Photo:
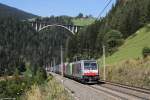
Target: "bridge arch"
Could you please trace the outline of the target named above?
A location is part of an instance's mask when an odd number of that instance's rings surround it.
[[[55,24],[50,24],[52,25],[48,25],[41,27],[43,28],[39,28],[38,32],[39,32],[49,27],[60,27],[65,29],[72,33],[72,34],[70,35],[75,36],[75,33],[72,31],[67,27],[63,25]],[[70,37],[68,39],[67,37],[66,43],[66,47],[68,45]],[[61,44],[61,55],[62,57],[63,53],[62,55],[63,51],[62,49],[63,49]],[[65,51],[68,52],[68,50]],[[67,47],[67,49],[68,49],[68,48]],[[63,58],[61,58],[61,59],[62,59]]]
[[[38,32],[42,31],[42,30],[47,28],[50,27],[61,27],[67,30],[73,34],[71,35],[75,35],[75,33],[65,26],[63,25],[55,24],[51,24],[53,25],[47,25],[39,29]]]

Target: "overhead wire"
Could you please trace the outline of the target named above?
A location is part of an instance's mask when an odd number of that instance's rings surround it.
[[[106,5],[102,10],[96,19],[97,21],[100,18],[100,16],[102,16],[102,14],[104,13],[105,10],[106,10],[106,8],[111,4],[112,0],[108,0],[106,1],[107,4]],[[108,1],[109,1],[109,2]],[[108,3],[107,2],[108,2]]]

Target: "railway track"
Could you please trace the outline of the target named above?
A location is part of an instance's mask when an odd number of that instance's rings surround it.
[[[95,86],[91,85],[93,86],[88,86],[92,89],[93,89],[98,92],[101,91],[99,92],[103,92],[108,95],[109,95],[118,100],[118,99],[121,100],[127,100],[127,99],[121,96],[120,96],[116,93],[114,93],[114,91],[107,90],[106,88],[99,88],[94,85]]]
[[[111,82],[107,81],[106,82],[102,81],[103,83],[108,84],[115,86],[117,86],[128,89],[136,91],[143,93],[150,94],[150,89],[143,88],[137,87],[135,87],[131,86],[118,83]]]
[[[125,85],[115,83],[109,82],[105,82],[103,81],[98,84],[96,85],[92,85],[88,86],[99,91],[102,91],[119,99],[124,100],[150,100],[150,91],[149,89],[145,89],[136,87],[133,87]]]
[[[108,82],[108,81],[106,82],[102,81],[97,84],[92,85],[92,84],[85,85],[81,84],[86,87],[83,88],[88,88],[93,91],[97,93],[99,95],[103,94],[109,96],[111,98],[113,98],[113,100],[150,100],[150,90],[148,89],[141,88],[128,86],[126,85],[116,83]],[[90,93],[89,95],[91,95]]]

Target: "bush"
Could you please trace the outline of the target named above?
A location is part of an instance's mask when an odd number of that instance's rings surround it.
[[[111,55],[112,54],[117,51],[117,48],[122,45],[124,41],[123,38],[122,33],[120,31],[116,30],[110,30],[109,33],[108,31],[104,37],[105,44],[107,48],[106,47],[106,51],[109,52],[107,53]]]
[[[42,84],[44,81],[45,80],[47,79],[47,75],[45,70],[43,69],[45,68],[39,67],[37,71],[36,70],[36,75],[34,77],[34,81],[39,84]]]
[[[43,84],[47,78],[46,72],[45,72],[44,68],[38,67],[37,66],[36,74],[34,74],[34,72],[30,69],[33,68],[29,65],[27,65],[26,68],[27,69],[25,73],[24,71],[23,78],[20,78],[19,71],[20,70],[16,69],[13,76],[12,77],[12,78],[7,79],[3,81],[1,79],[0,84],[0,98],[17,98],[15,99],[20,100],[20,98],[25,92],[26,91],[30,89],[33,84],[38,84],[36,85]]]
[[[144,47],[142,53],[143,53],[143,57],[146,58],[148,56],[150,56],[150,47]]]
[[[4,81],[0,81],[0,98],[14,98],[19,99],[19,98],[27,87],[27,84],[22,80],[6,80]]]

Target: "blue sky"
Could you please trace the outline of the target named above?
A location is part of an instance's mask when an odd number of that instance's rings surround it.
[[[57,16],[62,15],[75,16],[79,14],[79,12],[83,12],[82,13],[87,15],[91,14],[96,17],[98,16],[98,15],[102,10],[105,6],[106,5],[106,1],[110,1],[108,0],[0,0],[0,4],[1,3],[14,7],[15,7],[20,9],[37,15],[42,16],[44,17],[53,15]],[[109,6],[105,11],[102,16],[104,16],[108,11],[111,7],[114,2],[115,4],[115,0],[112,0],[111,4]]]

